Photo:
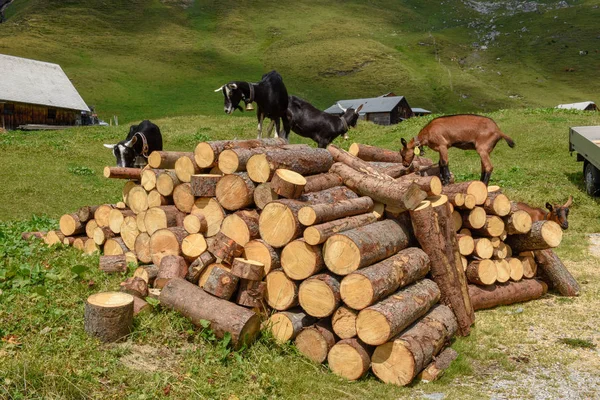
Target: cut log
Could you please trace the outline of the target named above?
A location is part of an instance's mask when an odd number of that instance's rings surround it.
[[[308,244],[315,245],[323,243],[332,236],[338,233],[347,231],[368,225],[376,222],[379,218],[374,212],[369,212],[364,214],[358,215],[316,225],[311,226],[305,229],[303,235],[304,239]]]
[[[422,190],[426,192],[428,196],[439,196],[442,192],[442,184],[440,178],[437,176],[422,176],[410,174],[401,177],[396,180],[402,182],[411,182],[416,184]]]
[[[159,169],[146,168],[142,170],[141,177],[141,185],[145,190],[149,192],[156,188],[156,183],[158,175],[165,170]]]
[[[266,299],[270,307],[276,310],[282,311],[290,309],[298,304],[298,284],[287,277],[281,268],[276,270],[272,270],[266,277],[267,289]]]
[[[223,267],[227,269],[228,267],[225,265],[218,263],[212,263],[214,264],[209,264],[201,273],[198,282],[198,286],[203,288],[204,285],[208,279],[212,271],[215,267]]]
[[[233,211],[248,207],[254,204],[254,197],[253,197],[255,185],[248,177],[248,174],[242,172],[224,176],[220,179],[216,186],[216,197],[221,206],[226,209]]]
[[[511,247],[514,252],[518,252],[534,250],[542,250],[556,247],[561,243],[563,232],[561,227],[554,221],[545,220],[543,221],[537,221],[533,223],[530,231],[526,234],[512,235],[507,238],[506,243]]]
[[[332,144],[327,147],[327,148],[336,163],[340,163],[354,170],[385,181],[391,181],[394,179],[387,174],[379,171],[379,169],[338,147]]]
[[[441,292],[441,302],[450,306],[459,321],[460,334],[467,336],[474,319],[474,313],[470,304],[464,272],[455,233],[455,229],[450,218],[449,209],[446,196],[441,196],[432,202],[426,201],[418,208],[410,212],[414,234],[423,249],[429,257],[431,262],[431,275],[434,282],[438,285]]]
[[[162,258],[168,255],[175,255],[177,256],[181,254],[181,244],[188,233],[181,227],[173,227],[171,228],[161,229],[155,232],[150,238],[150,252],[152,259],[152,263],[160,266]]]
[[[275,249],[263,240],[261,239],[257,239],[248,242],[244,247],[244,254],[247,259],[256,261],[262,263],[264,266],[264,274],[265,276],[273,270],[281,267],[280,260],[280,251]]]
[[[262,263],[255,261],[242,258],[234,258],[231,269],[231,273],[236,276],[242,279],[254,281],[259,281],[263,280],[264,266]]]
[[[488,193],[487,186],[483,182],[479,181],[467,181],[469,182],[464,182],[452,184],[444,186],[442,193],[449,196],[453,195],[457,193],[470,194],[475,196],[476,205],[483,205],[488,197]]]
[[[61,217],[59,223],[60,231],[66,236],[80,235],[85,232],[85,225],[80,221],[77,212],[72,214],[66,214]]]
[[[253,196],[254,202],[257,207],[262,210],[266,205],[272,201],[277,200],[279,197],[272,188],[270,182],[266,182],[260,184],[256,186]]]
[[[85,223],[93,219],[94,219],[94,214],[97,209],[100,206],[83,206],[77,211],[77,215],[81,223]]]
[[[87,237],[83,236],[82,236],[75,238],[75,239],[72,244],[73,247],[79,250],[84,251],[85,249],[85,242],[87,239]]]
[[[465,194],[461,192],[457,192],[455,193],[449,194],[447,195],[449,203],[458,208],[464,206],[465,200]]]
[[[307,175],[327,172],[333,163],[333,159],[328,151],[324,149],[306,148],[291,148],[284,151],[268,150],[264,153],[254,155],[247,161],[246,168],[249,176],[252,181],[259,183],[270,181],[277,169],[288,169],[303,175]]]
[[[109,216],[110,212],[114,207],[114,205],[113,205],[106,204],[98,206],[94,213],[94,219],[98,227],[108,227],[109,225]]]
[[[501,235],[504,231],[505,225],[503,221],[500,217],[493,215],[487,215],[485,221],[484,225],[479,229],[475,229],[473,232],[475,235],[489,237],[497,237]]]
[[[523,266],[523,277],[529,279],[535,277],[537,274],[537,265],[535,260],[533,256],[519,256],[518,259],[522,262]]]
[[[507,196],[498,191],[489,192],[489,186],[488,189],[488,197],[483,205],[484,210],[485,209],[486,213],[502,217],[509,215],[511,211],[511,205],[510,201]]]
[[[326,242],[323,249],[325,263],[328,269],[337,275],[347,275],[356,270],[382,260],[409,246],[411,238],[409,228],[397,221],[391,220],[386,220],[340,233],[330,237]]]
[[[471,210],[475,208],[476,206],[476,200],[475,196],[470,194],[466,194],[465,196],[464,194],[464,204],[458,208],[464,209]]]
[[[93,239],[89,239],[84,242],[84,254],[89,255],[95,254],[96,253],[100,251],[100,250],[99,246],[95,243]]]
[[[171,206],[154,207],[147,210],[144,219],[144,225],[147,232],[151,237],[157,230],[184,225],[183,222],[185,215],[174,206],[170,205]]]
[[[48,231],[43,240],[46,245],[51,246],[58,244],[62,244],[65,238],[65,236],[59,231]]]
[[[400,163],[394,163],[387,166],[378,168],[379,171],[395,179],[414,173],[420,176],[440,176],[439,165],[432,166],[432,161],[426,158],[420,157],[415,157],[411,166],[405,167]],[[452,177],[451,183],[453,183],[453,175]]]
[[[357,339],[354,338],[350,339],[344,339],[336,343],[331,349],[327,358],[329,366],[333,373],[351,381],[359,379],[367,373],[371,364],[370,360],[373,349]]]
[[[239,282],[239,278],[231,273],[229,269],[222,265],[214,267],[203,286],[204,291],[222,299],[229,300],[237,288]]]
[[[259,214],[254,210],[241,210],[229,215],[222,221],[221,232],[235,241],[242,246],[244,246],[251,240],[259,238]]]
[[[498,276],[496,263],[491,260],[486,259],[473,261],[469,263],[465,272],[468,281],[475,284],[482,285],[490,285],[496,282],[497,276]]]
[[[205,239],[203,235],[199,233],[195,233],[186,236],[183,240],[181,244],[181,249],[183,256],[190,260],[194,260],[207,250],[207,244]]]
[[[375,348],[372,358],[372,369],[374,374],[385,383],[391,383],[400,386],[408,385],[420,371],[424,369],[452,338],[458,329],[456,320],[452,312],[447,306],[437,305],[427,314],[415,324],[391,341]]]
[[[494,250],[493,246],[488,238],[478,238],[474,239],[474,243],[475,247],[474,248],[473,255],[481,259],[490,259],[493,255],[493,250]]]
[[[266,282],[241,279],[240,281],[238,293],[236,303],[246,307],[264,309],[265,306],[264,301],[266,293]]]
[[[190,282],[196,284],[199,282],[200,277],[205,269],[211,264],[215,263],[216,259],[209,251],[205,251],[195,260],[190,264],[186,278]]]
[[[505,259],[508,263],[510,268],[510,279],[513,281],[520,281],[523,277],[524,270],[523,267],[523,263],[517,258],[510,257]]]
[[[212,332],[219,338],[223,338],[226,332],[230,332],[232,344],[237,348],[252,344],[260,330],[260,319],[257,314],[247,309],[210,295],[197,286],[182,279],[174,278],[163,288],[159,299],[161,305],[175,310],[191,320],[193,324],[199,327],[204,327],[205,321],[209,321]]]
[[[106,273],[121,273],[127,271],[127,260],[125,255],[117,255],[115,256],[100,256],[99,261],[99,269]]]
[[[122,189],[122,201],[125,205],[129,205],[129,201],[128,197],[131,190],[132,189],[138,186],[135,181],[126,181]],[[114,207],[119,208],[121,207],[116,207],[116,205],[114,205]]]
[[[428,279],[424,279],[399,291],[380,302],[361,310],[357,316],[356,325],[358,337],[367,344],[378,345],[385,343],[405,329],[416,320],[425,314],[440,298],[440,290],[434,282]]]
[[[462,220],[463,224],[461,225],[471,230],[476,230],[484,227],[486,223],[487,219],[486,218],[487,216],[484,209],[480,207],[476,207],[469,212],[464,214]]]
[[[186,213],[190,213],[195,203],[195,198],[191,191],[190,183],[184,183],[175,187],[173,194],[173,202],[179,211]]]
[[[285,169],[279,169],[275,171],[272,181],[271,179],[271,187],[275,193],[284,198],[295,199],[301,196],[304,191],[304,188],[306,184],[306,180],[303,176],[296,172]]]
[[[338,186],[343,185],[342,179],[337,174],[329,173],[321,173],[321,174],[306,176],[306,184],[304,188],[304,193],[316,192],[324,190]]]
[[[123,340],[132,332],[133,324],[133,308],[134,297],[128,294],[117,292],[106,292],[94,294],[88,297],[86,301],[84,315],[84,330],[91,336],[97,337],[101,342],[108,343]]]
[[[310,146],[303,144],[295,144],[291,145],[287,145],[266,147],[266,146],[250,148],[236,148],[223,150],[219,155],[218,160],[218,165],[224,174],[233,174],[231,173],[246,171],[246,167],[248,162],[251,157],[257,154],[262,154],[268,151],[287,150],[293,150],[301,148],[310,148]]]
[[[467,228],[463,228],[459,230],[457,234],[463,235],[472,236],[472,235],[471,231]]]
[[[493,257],[499,259],[505,259],[508,255],[508,251],[509,247],[502,242],[500,242],[497,247],[494,247],[493,252]]]
[[[475,310],[491,308],[501,305],[508,305],[537,299],[544,295],[547,291],[547,285],[542,281],[534,279],[524,279],[518,282],[509,282],[504,284],[500,284],[487,286],[481,286],[469,285],[469,293],[471,297],[471,301]]]
[[[505,223],[506,231],[509,235],[524,234],[528,233],[531,229],[532,225],[532,218],[527,212],[522,210],[518,210],[510,215],[504,219]]]
[[[136,224],[139,232],[142,233],[142,232],[147,233],[147,230],[145,226],[145,216],[147,212],[148,211],[143,211],[136,215]]]
[[[448,369],[453,361],[458,357],[458,353],[450,347],[446,347],[438,356],[434,357],[433,361],[419,374],[419,378],[424,382],[429,382],[434,381],[438,379],[442,376],[446,369]]]
[[[184,217],[183,226],[186,231],[190,234],[200,233],[201,234],[205,234],[208,228],[208,224],[205,217],[200,214],[190,214]]]
[[[156,189],[161,195],[166,196],[171,196],[176,186],[180,185],[182,183],[177,176],[174,170],[170,169],[165,169],[158,175],[156,185]]]
[[[336,341],[331,325],[328,320],[322,320],[312,326],[306,327],[296,336],[295,344],[299,352],[312,361],[316,363],[322,363],[325,361],[330,350],[334,345]]]
[[[193,156],[193,153],[190,153],[190,155],[181,157],[176,160],[174,167],[177,176],[180,181],[188,184],[191,180],[192,175],[201,173],[201,169],[196,163]]]
[[[475,248],[475,244],[474,240],[470,235],[458,234],[457,237],[457,242],[459,247],[459,251],[461,255],[466,256],[471,255],[473,252]]]
[[[331,188],[316,192],[304,193],[298,200],[312,205],[317,204],[331,204],[337,202],[358,198],[358,195],[356,193],[344,186],[339,186]]]
[[[153,286],[155,280],[158,275],[159,268],[151,263],[150,265],[146,265],[138,267],[134,272],[133,277],[139,278],[145,281],[148,287]]]
[[[203,197],[196,200],[191,212],[193,214],[199,214],[204,216],[207,222],[208,226],[205,236],[210,237],[215,236],[220,230],[222,222],[225,217],[225,212],[217,200],[212,198]]]
[[[146,281],[139,277],[131,277],[120,283],[120,291],[142,299],[148,296],[148,285]]]
[[[234,259],[241,256],[243,253],[244,248],[232,239],[227,236],[220,231],[215,237],[214,241],[210,245],[208,249],[212,254],[226,264],[231,265]]]
[[[282,247],[296,238],[302,233],[302,228],[297,217],[299,210],[306,204],[295,200],[285,199],[273,201],[266,205],[261,214],[259,220],[259,230],[261,238],[270,245],[276,248]]]
[[[429,271],[430,265],[429,257],[419,248],[412,247],[402,250],[396,254],[380,262],[354,272],[343,278],[340,289],[341,297],[344,303],[356,310],[361,310],[383,299],[392,294],[400,288],[424,278]]]
[[[266,324],[275,339],[280,343],[284,343],[295,338],[303,328],[311,325],[315,323],[316,319],[309,315],[299,308],[295,308],[288,311],[274,313],[269,319]]]
[[[463,218],[459,211],[457,210],[453,210],[451,214],[452,224],[454,228],[455,232],[461,230],[463,223]],[[469,228],[465,228],[463,229],[467,229]]]
[[[105,178],[118,179],[127,179],[140,181],[141,177],[141,168],[112,167],[106,166],[103,170],[103,174]]]
[[[107,240],[104,245],[103,249],[104,255],[121,255],[129,252],[129,248],[125,244],[122,238],[116,237]]]
[[[134,297],[133,310],[133,316],[136,317],[137,315],[144,314],[153,310],[153,307],[143,299],[136,297]]]
[[[153,284],[154,288],[162,289],[166,285],[169,280],[177,277],[180,278],[185,278],[188,271],[188,265],[183,257],[176,255],[167,255],[161,259],[158,272]]]
[[[340,278],[332,274],[317,274],[303,281],[300,285],[298,298],[301,306],[307,314],[311,315],[318,318],[322,318],[330,316],[338,307],[341,301],[340,290]]]
[[[279,147],[287,145],[287,140],[280,138],[273,138],[275,139],[249,140],[226,140],[206,142],[202,142],[197,145],[194,152],[194,158],[198,166],[202,168],[209,168],[216,165],[220,155],[224,150],[238,148],[243,148],[248,149],[260,147]]]
[[[284,247],[281,253],[281,267],[289,278],[296,280],[304,280],[317,273],[325,268],[322,252],[320,246],[314,246],[307,243],[302,239],[298,239],[291,242]]]
[[[306,226],[327,222],[350,216],[366,213],[372,211],[374,206],[374,201],[369,197],[365,196],[359,198],[342,201],[329,204],[317,204],[305,206],[299,210],[298,217],[299,222]]]
[[[185,156],[189,157],[193,157],[193,153],[187,152],[163,151],[153,151],[148,157],[148,163],[149,167],[157,169],[173,169],[178,159]]]
[[[137,215],[131,210],[127,209],[123,210],[115,208],[110,211],[109,216],[109,223],[108,227],[116,234],[121,233],[121,227],[126,217],[134,217]]]
[[[413,182],[403,183],[395,181],[387,181],[359,172],[344,164],[336,163],[331,167],[330,171],[339,175],[343,180],[346,186],[363,196],[368,196],[377,201],[387,205],[392,205],[399,209],[407,210],[414,209],[428,195]]]
[[[557,289],[562,296],[578,296],[580,292],[580,288],[577,282],[561,261],[554,251],[550,249],[540,250],[534,252],[536,260],[540,270],[544,273],[542,276],[550,281],[552,285],[552,287]]]
[[[365,161],[387,162],[392,163],[402,163],[402,157],[398,151],[394,151],[378,147],[358,143],[354,143],[350,145],[348,152],[352,155],[357,157]]]
[[[134,244],[134,250],[139,260],[144,263],[150,263],[152,260],[150,249],[150,236],[145,232],[141,232],[136,238]]]
[[[148,195],[145,189],[140,186],[136,186],[129,191],[127,198],[127,204],[132,211],[137,214],[148,209]],[[96,218],[97,223],[99,218]]]
[[[215,197],[216,193],[216,185],[223,175],[209,174],[197,174],[191,176],[191,180],[190,182],[192,194],[197,197]]]
[[[94,241],[97,245],[101,246],[109,239],[115,237],[115,234],[107,227],[97,227],[94,231],[93,238]]]
[[[164,206],[166,205],[173,204],[173,197],[166,197],[162,195],[155,189],[149,192],[147,197],[148,199],[148,208]]]

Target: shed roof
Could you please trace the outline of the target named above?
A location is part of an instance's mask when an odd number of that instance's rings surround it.
[[[41,105],[83,111],[90,111],[88,107],[62,69],[58,64],[44,62],[0,54],[0,71],[2,71],[2,79],[0,79],[0,101],[7,101]]]
[[[571,109],[584,110],[591,105],[595,105],[595,103],[591,101],[585,101],[587,102],[582,102],[567,104],[560,104],[555,108],[564,109]]]
[[[421,108],[415,107],[411,107],[412,111],[415,113],[426,113],[431,114],[431,111]]]
[[[338,102],[342,107],[346,109],[351,107],[357,109],[362,103],[363,107],[359,114],[365,114],[377,112],[391,112],[405,96],[395,96],[393,97],[380,97],[359,99],[341,100],[324,111],[331,114],[342,114],[342,110],[337,105]]]

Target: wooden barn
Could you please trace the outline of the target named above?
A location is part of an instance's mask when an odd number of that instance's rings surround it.
[[[0,127],[10,130],[15,129],[22,125],[31,124],[68,126],[81,124],[81,111],[89,112],[90,110],[60,66],[55,64],[0,54]]]
[[[341,100],[325,110],[325,112],[332,114],[339,115],[343,114],[342,110],[336,105],[338,103],[346,109],[350,107],[357,109],[362,103],[363,107],[360,113],[360,119],[372,122],[381,125],[389,125],[396,124],[407,118],[414,116],[410,106],[404,96],[390,96],[394,93],[390,93],[379,97],[347,100]]]

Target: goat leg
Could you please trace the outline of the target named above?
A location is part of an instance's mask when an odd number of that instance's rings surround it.
[[[488,186],[490,177],[491,177],[491,172],[489,172],[485,171],[487,172],[482,172],[481,181],[487,186]]]
[[[262,126],[264,118],[264,114],[263,114],[259,112],[258,117],[258,126],[257,131],[258,129],[257,135],[257,139],[261,139],[262,137]]]

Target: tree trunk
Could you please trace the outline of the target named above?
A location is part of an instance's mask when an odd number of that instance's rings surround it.
[[[356,270],[373,264],[386,258],[409,246],[411,238],[409,228],[394,220],[386,220],[378,222],[331,236],[325,244],[323,250],[325,263],[328,269],[337,275],[347,275]]]
[[[188,270],[188,265],[184,258],[180,256],[176,255],[169,255],[162,258],[160,262],[158,273],[155,279],[153,284],[154,288],[162,289],[167,283],[171,279],[176,278],[185,278],[187,274]]]
[[[366,213],[372,211],[374,206],[374,201],[369,197],[365,196],[359,198],[347,200],[329,204],[316,204],[303,207],[298,214],[298,219],[303,225],[308,226],[335,220],[346,217]]]
[[[361,310],[387,297],[400,288],[424,278],[429,271],[430,267],[429,256],[419,248],[412,247],[403,250],[392,256],[375,264],[352,273],[343,278],[340,290],[342,299],[344,303],[356,310]]]
[[[193,156],[193,153],[190,153],[190,155],[181,157],[176,160],[174,167],[177,176],[180,181],[188,184],[191,180],[192,175],[201,173],[201,169],[196,163]]]
[[[474,315],[467,292],[466,281],[456,239],[455,230],[450,218],[447,199],[444,195],[432,203],[427,201],[415,210],[410,212],[414,233],[422,248],[431,260],[431,274],[433,281],[437,283],[441,292],[441,302],[451,307],[459,322],[460,334],[466,336],[469,332],[474,319]]]
[[[247,309],[221,299],[213,297],[197,286],[182,279],[174,278],[164,287],[160,295],[160,301],[161,305],[175,310],[191,320],[194,325],[204,328],[203,321],[209,321],[211,330],[219,338],[223,338],[228,331],[231,336],[231,341],[235,348],[239,348],[245,345],[250,345],[255,339],[260,329],[260,319],[258,315]]]
[[[330,350],[327,358],[329,366],[333,373],[337,375],[352,381],[359,379],[365,375],[368,371],[371,363],[370,361],[373,350],[371,347],[363,343],[357,339],[354,338],[350,339],[344,339],[336,343]]]
[[[259,214],[254,210],[241,210],[227,216],[223,221],[221,227],[221,232],[235,241],[242,246],[244,246],[251,240],[259,238]]]
[[[493,215],[487,215],[483,227],[473,230],[473,234],[478,236],[493,237],[497,237],[501,235],[504,231],[505,225],[503,221],[500,217]]]
[[[334,345],[336,341],[335,336],[332,330],[331,325],[328,320],[321,320],[312,326],[306,327],[297,335],[295,342],[298,351],[310,360],[316,363],[322,363],[325,361],[330,350]]]
[[[554,251],[550,249],[540,250],[534,252],[536,260],[540,269],[543,273],[543,277],[548,279],[551,283],[553,288],[557,289],[562,296],[578,296],[580,292],[580,288],[577,282],[561,261]]]
[[[187,232],[181,227],[173,227],[171,228],[161,229],[155,232],[150,238],[150,242],[149,244],[152,261],[155,265],[160,265],[161,261],[164,256],[173,255],[177,256],[181,254],[181,246],[183,239],[187,236]]]
[[[532,225],[532,218],[527,212],[522,210],[519,210],[504,218],[507,233],[510,235],[525,234],[531,231]]]
[[[305,178],[307,182],[304,188],[304,193],[316,192],[343,185],[342,179],[337,174],[329,173],[322,173],[316,175],[306,176]]]
[[[433,361],[419,374],[419,378],[424,382],[429,382],[434,381],[441,377],[445,371],[458,356],[458,353],[450,347],[446,347],[437,357],[434,357]]]
[[[234,259],[241,256],[243,252],[243,246],[242,246],[221,232],[219,232],[215,237],[213,242],[210,245],[208,249],[216,258],[220,259],[224,263],[230,265],[232,264]]]
[[[70,236],[77,235],[81,234],[85,232],[85,228],[84,224],[80,221],[77,212],[72,214],[66,214],[61,217],[59,223],[60,231],[66,236]]]
[[[150,265],[146,265],[138,267],[134,272],[133,277],[138,277],[146,282],[149,287],[153,285],[155,280],[158,275],[159,268],[151,263]]]
[[[85,223],[93,219],[94,219],[94,214],[96,210],[97,210],[99,206],[85,206],[81,208],[77,211],[77,215],[81,223]]]
[[[286,140],[281,138],[273,138],[275,139],[237,140],[226,140],[206,142],[202,142],[197,145],[194,152],[194,158],[199,167],[204,168],[209,168],[216,165],[221,153],[225,150],[240,148],[249,149],[261,147],[280,147],[288,144]]]
[[[281,267],[280,260],[280,255],[281,251],[275,249],[263,240],[261,239],[256,239],[248,242],[244,247],[244,253],[246,258],[252,260],[262,263],[264,266],[264,274],[265,276],[273,270]]]
[[[287,277],[281,268],[276,270],[272,270],[266,277],[267,289],[266,299],[270,307],[276,310],[281,311],[287,310],[297,305],[298,303],[298,284]]]
[[[436,305],[427,314],[411,327],[389,342],[377,347],[372,355],[372,369],[375,375],[384,382],[404,386],[409,384],[420,371],[424,369],[452,338],[458,329],[456,320],[449,307],[442,305]]]
[[[148,158],[148,163],[149,167],[159,169],[173,169],[178,159],[182,157],[193,157],[194,154],[189,152],[162,151],[153,151]]]
[[[249,179],[248,174],[242,172],[224,176],[220,179],[216,186],[216,198],[223,208],[233,211],[252,206],[254,203],[254,194],[255,184]]]
[[[110,211],[109,216],[109,228],[116,234],[121,233],[121,227],[126,217],[135,217],[136,215],[132,210],[126,209],[123,210],[114,208]]]
[[[176,186],[173,192],[173,202],[177,209],[184,213],[190,213],[195,203],[195,198],[192,193],[191,188],[189,183],[183,183],[177,186]]]
[[[208,226],[205,236],[210,237],[215,236],[220,230],[222,222],[225,217],[225,212],[217,200],[212,198],[203,197],[196,200],[191,212],[193,214],[200,214],[204,216],[207,222]]]
[[[424,279],[401,290],[381,301],[360,311],[357,318],[356,325],[358,337],[367,344],[378,345],[385,343],[405,329],[416,320],[425,314],[440,298],[440,290],[434,282],[428,279]]]
[[[139,214],[140,212],[145,211],[149,208],[148,201],[148,195],[145,189],[140,186],[136,186],[130,190],[127,196],[127,205],[135,214]],[[97,210],[95,218],[99,225],[101,224],[96,216],[99,212]],[[107,217],[108,220],[108,214]]]
[[[260,184],[256,186],[253,197],[255,204],[258,208],[262,210],[266,205],[272,201],[277,200],[279,197],[272,188],[270,182],[266,182]]]
[[[207,233],[208,228],[208,224],[205,217],[200,214],[190,214],[184,217],[183,226],[186,231],[190,234],[198,233],[203,234]]]
[[[203,287],[204,291],[222,299],[229,300],[238,287],[239,278],[231,273],[229,269],[221,265],[222,266],[215,266],[211,271]]]
[[[219,181],[222,177],[222,175],[206,174],[197,174],[191,176],[191,180],[190,182],[192,194],[197,197],[216,197],[216,186]]]
[[[320,318],[328,317],[337,309],[341,302],[340,291],[340,278],[332,274],[326,273],[313,276],[305,280],[300,284],[298,297],[300,305],[306,313],[315,317]]]
[[[177,176],[173,169],[166,169],[158,175],[156,185],[156,189],[161,195],[166,196],[171,196],[176,186],[180,185],[182,183]]]
[[[317,245],[323,243],[332,236],[338,233],[361,227],[374,223],[378,220],[378,216],[374,212],[369,212],[364,214],[358,215],[316,225],[311,226],[305,229],[303,235],[306,242],[312,245]]]
[[[84,320],[84,330],[91,336],[96,337],[104,343],[108,343],[123,340],[131,333],[133,326],[133,305],[134,297],[128,294],[116,292],[105,292],[95,294],[88,297],[85,305]]]
[[[120,291],[142,299],[148,296],[148,285],[146,281],[139,277],[128,277],[125,281],[120,283]]]
[[[115,256],[100,256],[99,261],[99,269],[106,273],[121,273],[127,271],[127,261],[125,255],[117,255]]]
[[[402,183],[395,181],[385,181],[376,177],[359,172],[346,165],[340,163],[336,163],[331,167],[330,171],[339,175],[343,180],[346,186],[363,196],[368,196],[377,201],[387,205],[392,205],[401,210],[407,210],[414,209],[428,195],[414,183]]]
[[[288,169],[303,175],[309,175],[327,172],[333,163],[333,159],[327,150],[323,149],[307,148],[296,148],[283,151],[269,150],[262,154],[253,155],[248,161],[246,167],[249,176],[252,181],[259,183],[270,181],[277,169]]]
[[[534,279],[525,279],[518,282],[512,282],[482,287],[473,285],[469,285],[469,292],[474,309],[477,310],[491,308],[501,305],[508,305],[537,299],[544,295],[547,290],[547,286],[544,282]]]
[[[207,250],[207,243],[203,235],[198,233],[188,235],[184,238],[181,244],[181,249],[184,256],[190,260],[194,260]]]
[[[358,313],[357,311],[345,305],[341,305],[333,314],[331,318],[331,322],[333,329],[336,335],[341,339],[347,339],[351,338],[356,337],[357,333],[356,328],[356,320]]]
[[[141,175],[142,169],[138,168],[112,167],[106,166],[103,171],[104,178],[121,179],[126,179],[135,180],[139,181],[141,179]]]
[[[159,230],[173,227],[182,226],[184,221],[185,215],[173,205],[157,207],[147,210],[144,219],[144,225],[148,234],[151,236]]]
[[[121,255],[129,252],[129,249],[124,242],[122,238],[118,237],[114,237],[116,238],[108,239],[104,245],[103,249],[104,255]]]
[[[287,150],[291,149],[292,150],[302,148],[310,148],[310,146],[303,144],[288,145],[290,144],[273,147],[267,147],[241,148],[235,148],[223,150],[218,157],[218,166],[224,174],[233,174],[231,173],[246,171],[246,166],[249,160],[253,155],[262,154],[268,151]]]
[[[469,263],[465,272],[468,282],[480,285],[490,285],[496,282],[497,276],[497,270],[496,263],[491,260],[483,259],[485,260],[476,260]]]
[[[266,282],[249,280],[241,279],[240,282],[236,303],[246,307],[257,308],[264,309],[264,300],[266,293]]]
[[[561,227],[554,221],[545,220],[543,221],[538,221],[533,223],[530,231],[526,234],[514,235],[508,237],[506,243],[511,247],[514,252],[518,252],[536,250],[542,250],[557,247],[562,240],[563,233]]]
[[[302,239],[298,239],[291,242],[284,247],[281,253],[281,267],[289,278],[296,280],[304,280],[317,273],[326,267],[323,258],[321,246],[314,246],[307,243]]]
[[[442,193],[445,195],[449,196],[453,195],[457,193],[470,194],[475,196],[476,205],[483,205],[488,197],[487,186],[483,182],[479,181],[468,181],[459,183],[451,184],[444,187]]]
[[[327,148],[336,163],[340,163],[356,171],[384,181],[393,181],[394,178],[386,174],[379,171],[379,170],[368,163],[338,147],[332,144],[327,147]]]
[[[275,172],[271,181],[271,187],[275,193],[284,198],[295,199],[299,197],[303,194],[306,183],[306,179],[301,175],[296,172],[285,169],[277,169]]]

